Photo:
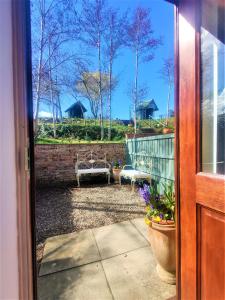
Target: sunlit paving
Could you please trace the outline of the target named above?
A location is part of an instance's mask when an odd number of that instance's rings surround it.
[[[102,227],[84,230],[77,233],[68,234],[54,237],[46,240],[45,248],[39,274],[38,283],[39,299],[128,299],[167,299],[175,295],[175,286],[171,285],[159,280],[156,270],[156,262],[149,243],[147,227],[142,218],[138,218]]]

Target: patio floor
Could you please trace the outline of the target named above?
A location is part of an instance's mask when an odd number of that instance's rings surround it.
[[[121,185],[115,184],[107,185],[99,183],[93,183],[89,185],[84,183],[80,189],[75,186],[67,186],[55,187],[51,186],[43,188],[38,188],[36,194],[36,229],[38,270],[39,264],[42,258],[43,247],[47,238],[94,228],[142,217],[144,218],[145,212],[145,205],[138,193],[132,193],[130,185]]]
[[[147,236],[147,227],[142,218],[139,218],[131,220],[92,229],[88,229],[78,232],[48,238],[45,244],[44,253],[39,273],[38,282],[38,300],[50,299],[81,300],[90,300],[94,299],[99,300],[115,299],[122,300],[167,299],[175,295],[175,286],[164,283],[159,279],[155,269],[156,265]]]

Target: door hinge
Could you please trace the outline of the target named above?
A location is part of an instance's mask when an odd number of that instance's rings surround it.
[[[26,148],[25,146],[25,171],[30,171],[30,149],[28,145]]]

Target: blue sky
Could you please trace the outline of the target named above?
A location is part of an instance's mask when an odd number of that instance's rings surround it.
[[[156,36],[163,36],[163,45],[158,48],[155,53],[155,60],[140,65],[140,77],[139,81],[148,85],[149,89],[149,98],[154,98],[159,110],[156,115],[166,114],[166,103],[168,87],[160,77],[158,72],[162,66],[163,58],[170,56],[173,56],[174,50],[174,29],[173,16],[174,14],[173,5],[169,4],[162,0],[142,0],[138,1],[130,0],[114,0],[113,2],[115,6],[120,6],[121,10],[128,7],[133,8],[139,5],[151,8],[151,14],[153,27]],[[127,81],[134,81],[134,55],[129,50],[125,50],[121,56],[117,60],[115,67],[118,71],[121,69],[121,65],[123,65],[123,72],[120,77],[120,84],[117,90],[114,92],[112,105],[113,117],[124,118],[129,118],[129,112],[130,100],[127,95]],[[171,108],[175,104],[172,99]]]
[[[162,67],[163,62],[163,58],[173,57],[174,49],[174,9],[172,5],[162,0],[109,0],[109,5],[119,8],[122,12],[128,8],[132,10],[137,6],[141,6],[150,8],[153,28],[155,32],[156,37],[163,36],[163,45],[158,48],[155,53],[155,59],[147,63],[140,65],[140,73],[139,82],[145,84],[149,87],[149,94],[148,98],[154,99],[159,109],[155,116],[166,115],[166,106],[168,87],[160,77],[159,71]],[[119,83],[113,94],[112,111],[112,118],[129,119],[130,115],[131,100],[127,94],[129,82],[133,82],[134,78],[134,64],[135,60],[134,55],[129,49],[122,49],[120,55],[115,62],[114,66],[115,76],[119,75]],[[61,98],[62,104],[62,108],[63,112],[74,102],[73,98],[66,95]],[[87,113],[90,117],[90,110],[88,102],[84,100],[83,102],[88,111]],[[171,107],[173,110],[174,100],[172,91]]]

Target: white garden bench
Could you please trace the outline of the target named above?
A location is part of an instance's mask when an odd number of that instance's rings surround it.
[[[78,185],[79,188],[80,186],[80,177],[83,175],[101,174],[105,174],[108,179],[108,184],[110,184],[110,177],[111,165],[107,162],[106,158],[106,154],[104,154],[104,158],[102,159],[95,153],[91,151],[92,152],[80,152],[77,156],[77,160],[75,164],[75,172]]]
[[[135,182],[140,179],[148,181],[150,184],[151,182],[151,175],[145,172],[134,169],[133,168],[131,165],[125,165],[121,171],[119,177],[119,182],[121,186],[121,179],[123,178],[128,179],[131,181],[132,191],[134,191]]]

